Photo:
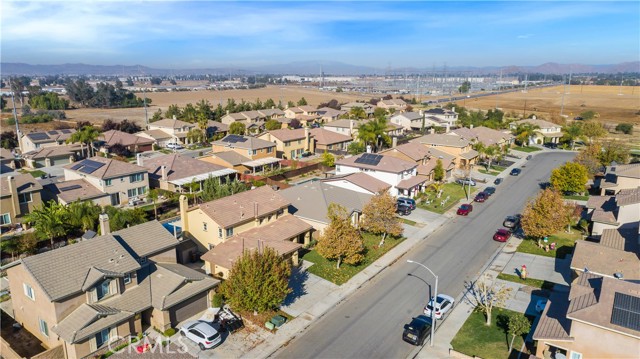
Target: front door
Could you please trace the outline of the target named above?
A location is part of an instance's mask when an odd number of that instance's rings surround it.
[[[110,195],[111,199],[111,205],[114,206],[120,205],[120,199],[119,192],[118,192]]]

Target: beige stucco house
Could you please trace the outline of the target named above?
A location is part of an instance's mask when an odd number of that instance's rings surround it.
[[[473,144],[478,143],[482,143],[485,147],[496,146],[501,149],[507,147],[505,148],[510,148],[516,138],[508,131],[502,131],[496,130],[482,126],[474,127],[472,124],[470,128],[463,127],[455,129],[448,133],[449,135],[460,136],[472,142]]]
[[[21,144],[21,151],[24,153],[37,150],[41,148],[64,145],[66,142],[76,131],[75,129],[64,129],[62,130],[54,130],[38,132],[33,132],[25,134],[20,138]]]
[[[235,169],[242,173],[259,173],[268,170],[279,168],[280,159],[276,158],[276,144],[272,142],[250,136],[228,135],[220,140],[212,142],[212,151],[210,155],[200,158],[200,160],[216,164]]]
[[[432,147],[427,147],[420,144],[411,142],[389,149],[379,152],[383,155],[395,157],[403,160],[416,162],[418,164],[417,173],[420,176],[425,176],[429,182],[434,181],[434,170],[439,159],[442,163],[442,166],[444,170],[445,178],[449,178],[452,172],[455,168],[455,156]]]
[[[303,153],[311,152],[315,152],[315,143],[310,133],[310,129],[307,127],[304,128],[296,129],[280,129],[266,132],[257,138],[267,141],[272,142],[276,145],[276,155],[278,158],[291,159],[301,158]]]
[[[473,150],[471,141],[466,139],[461,136],[454,136],[447,134],[430,134],[411,140],[410,143],[418,143],[430,148],[434,148],[449,154],[455,156],[454,162],[457,168],[466,168],[477,163],[478,155],[477,151]]]
[[[637,222],[640,221],[640,186],[632,189],[622,189],[614,196],[590,196],[586,204],[588,217],[592,223],[591,233],[594,237],[602,234],[603,230],[610,229],[637,227]]]
[[[42,204],[41,192],[43,188],[37,180],[29,174],[20,174],[13,176],[8,176],[0,178],[0,226],[3,228],[10,228],[14,227],[21,222],[21,218]]]
[[[631,164],[619,164],[608,166],[605,169],[604,175],[597,178],[596,181],[595,186],[600,189],[600,195],[613,195],[624,189],[632,189],[640,186],[640,163],[633,163]]]
[[[327,130],[323,128],[314,128],[310,130],[316,153],[323,153],[325,150],[329,152],[340,153],[346,152],[349,146],[353,141],[352,137],[347,135],[342,134]]]
[[[149,138],[153,136],[145,135],[147,131],[160,130],[171,136],[172,138],[170,142],[173,143],[177,143],[186,144],[186,137],[189,131],[198,128],[197,124],[187,122],[179,120],[175,118],[169,119],[164,119],[157,121],[149,123],[145,132],[138,133],[137,135]]]
[[[376,105],[377,107],[382,108],[395,113],[396,112],[402,112],[406,111],[407,107],[407,103],[404,100],[400,99],[392,99],[388,100],[382,100],[378,101]]]
[[[69,145],[61,145],[41,147],[41,148],[22,154],[26,167],[34,169],[43,168],[52,166],[72,163],[84,157],[85,149],[84,150],[80,144],[73,144]]]
[[[563,137],[562,126],[548,121],[534,118],[530,119],[525,119],[517,121],[510,123],[510,128],[513,129],[517,128],[521,124],[529,124],[533,126],[537,126],[538,128],[534,130],[534,134],[529,138],[529,144],[542,144],[550,142],[553,143],[559,143],[559,139]]]

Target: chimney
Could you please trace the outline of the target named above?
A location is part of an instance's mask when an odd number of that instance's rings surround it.
[[[143,166],[143,160],[141,152],[140,154],[139,152],[136,156],[136,161],[138,166]]]
[[[106,235],[111,233],[108,214],[102,212],[99,216],[99,222],[101,235]]]
[[[433,127],[429,129],[430,134],[434,134],[435,133],[435,129]]]
[[[180,195],[179,200],[179,205],[182,231],[185,232],[189,232],[189,224],[187,211],[188,209],[188,198],[184,195]]]
[[[254,217],[257,218],[258,216],[258,202],[254,202]]]
[[[21,214],[20,213],[20,209],[17,188],[14,176],[8,176],[7,178],[9,189],[10,194],[11,192],[11,203],[14,215],[14,217],[16,217]]]
[[[454,105],[451,109],[451,111],[456,112],[456,108]]]
[[[310,150],[310,141],[309,136],[310,138],[310,132],[309,127],[305,127],[304,129],[305,137],[305,150],[308,151]]]
[[[161,176],[163,177],[161,177],[163,181],[167,181],[167,174],[166,165],[162,165],[161,168]]]
[[[449,133],[450,131],[450,125],[448,122],[446,125],[445,133]]]
[[[396,148],[397,146],[397,137],[393,136],[395,137],[392,137],[392,148]]]

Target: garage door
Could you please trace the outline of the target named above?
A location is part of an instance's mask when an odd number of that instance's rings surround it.
[[[174,306],[170,310],[170,319],[173,327],[174,326],[183,321],[188,319],[201,312],[207,309],[207,292],[205,292],[200,294]]]

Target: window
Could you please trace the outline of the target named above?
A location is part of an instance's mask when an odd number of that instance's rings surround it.
[[[109,338],[110,330],[111,329],[107,328],[97,333],[95,337],[96,339],[96,348],[98,348],[102,347],[105,343],[109,342]]]
[[[570,359],[582,359],[582,354],[578,352],[571,352],[571,354]]]
[[[257,150],[253,150],[253,155],[256,155],[257,154]]]
[[[146,193],[146,187],[144,186],[142,187],[140,187],[136,190],[138,190],[138,195],[142,195]]]
[[[139,173],[128,176],[130,177],[130,182],[132,183],[142,181],[144,180],[144,174],[140,173]]]
[[[112,179],[107,179],[104,181],[105,185],[106,186],[112,186]]]
[[[35,293],[33,289],[29,284],[25,283],[23,283],[24,292],[27,297],[35,301]]]
[[[223,233],[222,228],[219,228],[218,234],[220,239],[221,238],[222,238],[223,235],[221,234]]]
[[[102,299],[110,294],[110,284],[111,280],[106,280],[96,287],[97,300],[101,300]]]
[[[205,231],[206,233],[207,229],[207,223],[205,222],[203,222],[203,231]]]
[[[11,222],[10,213],[5,213],[1,215],[0,216],[0,225],[11,224]]]
[[[267,153],[272,153],[273,152],[273,148],[272,147],[268,147],[270,148],[267,148]]]
[[[128,198],[135,197],[137,194],[137,189],[133,188],[135,189],[128,189],[127,193],[128,197]]]
[[[144,264],[142,263],[146,263],[147,259],[146,257],[143,257],[139,258],[139,263]]]
[[[49,335],[48,327],[47,322],[39,318],[39,326],[40,332],[44,335],[48,337]]]
[[[286,147],[289,147],[291,143],[290,141],[287,141],[284,143]]]
[[[301,143],[302,145],[302,141],[300,138],[298,141],[299,146]]]
[[[30,193],[23,193],[18,195],[19,199],[19,203],[27,203],[32,202],[32,194]]]
[[[233,227],[229,228],[227,228],[226,231],[226,237],[230,237],[233,236]]]
[[[132,274],[128,273],[124,275],[124,282],[125,286],[126,284],[130,284],[131,282],[131,275]]]

